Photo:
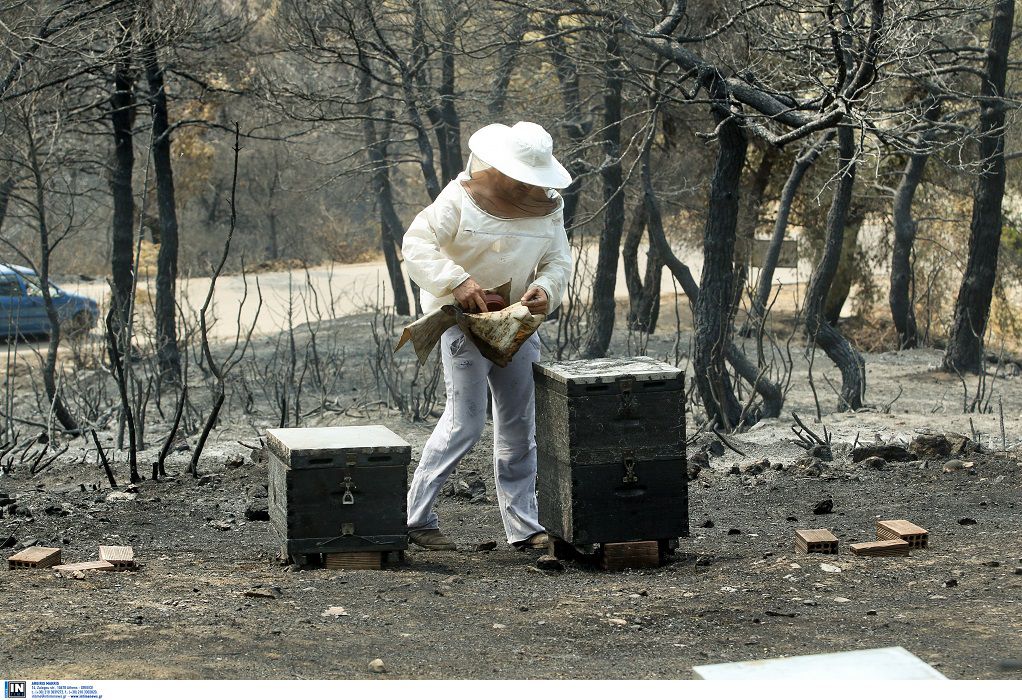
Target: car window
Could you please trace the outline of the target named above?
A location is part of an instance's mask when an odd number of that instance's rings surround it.
[[[38,278],[33,275],[28,275],[22,275],[22,277],[25,282],[26,290],[26,294],[31,297],[42,297],[42,291],[38,283]]]
[[[5,277],[0,277],[0,297],[18,297],[22,296],[22,290],[20,285],[16,278],[7,276]]]

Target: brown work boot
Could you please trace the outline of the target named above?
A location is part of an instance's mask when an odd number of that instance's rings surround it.
[[[438,529],[424,529],[409,531],[408,535],[410,540],[415,544],[425,549],[439,551],[455,551],[457,548],[453,541],[450,539]]]
[[[525,540],[513,543],[514,548],[522,551],[529,550],[547,550],[550,540],[546,532],[537,532]]]

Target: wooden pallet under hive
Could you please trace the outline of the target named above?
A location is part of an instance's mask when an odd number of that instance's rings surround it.
[[[838,540],[836,536],[827,529],[806,529],[795,531],[795,544],[796,550],[804,554],[838,554]]]
[[[27,568],[48,568],[61,563],[61,549],[33,546],[19,552],[9,557],[8,562],[10,569]]]
[[[361,552],[335,552],[323,554],[324,568],[329,569],[354,570],[379,570],[383,568],[385,552],[373,551],[365,551]]]
[[[904,540],[896,539],[871,542],[857,543],[850,546],[851,553],[861,556],[876,556],[880,557],[895,556],[908,556],[910,552],[909,544]]]
[[[876,527],[878,540],[891,540],[900,539],[906,541],[910,549],[924,548],[928,547],[928,531],[906,520],[886,520],[877,522]]]
[[[600,548],[599,563],[602,568],[609,571],[619,571],[627,569],[648,568],[654,568],[661,564],[660,544],[657,540],[617,543],[604,543]]]

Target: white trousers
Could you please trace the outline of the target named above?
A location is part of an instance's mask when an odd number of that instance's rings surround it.
[[[508,542],[519,542],[544,529],[539,525],[536,492],[535,389],[532,364],[539,359],[540,342],[536,333],[526,341],[506,368],[501,368],[486,359],[458,327],[454,325],[440,339],[447,400],[443,414],[424,448],[408,494],[408,526],[410,530],[437,528],[439,521],[433,507],[444,483],[460,461],[480,439],[486,420],[487,381],[493,398],[494,470],[497,500]]]

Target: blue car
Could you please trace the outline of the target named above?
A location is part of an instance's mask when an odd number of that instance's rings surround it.
[[[0,264],[0,335],[9,338],[19,336],[46,335],[51,331],[38,276],[29,268]],[[99,316],[99,306],[92,299],[65,291],[50,283],[50,293],[63,329],[71,335],[83,333],[94,327]]]

